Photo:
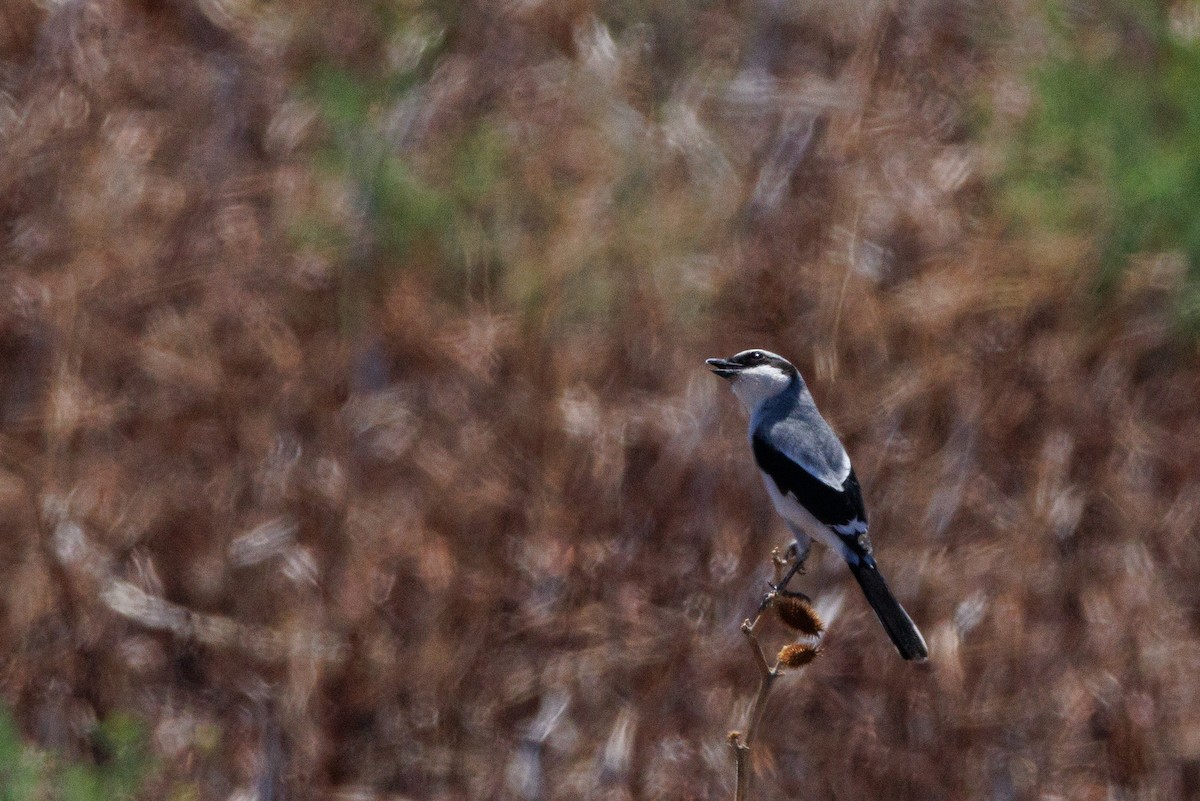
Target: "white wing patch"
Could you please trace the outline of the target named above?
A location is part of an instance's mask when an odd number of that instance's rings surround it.
[[[843,536],[856,536],[867,532],[868,528],[866,523],[860,518],[856,518],[848,523],[831,526],[837,533]]]

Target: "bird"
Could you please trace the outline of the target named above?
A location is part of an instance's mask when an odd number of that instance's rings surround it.
[[[750,447],[774,507],[794,535],[797,547],[796,565],[780,585],[781,589],[806,559],[813,539],[840,553],[895,647],[905,660],[925,661],[929,648],[915,623],[889,589],[873,554],[862,490],[844,446],[818,410],[813,397],[798,369],[783,357],[764,349],[749,349],[727,359],[713,358],[705,360],[714,374],[731,382],[733,392],[749,414]]]

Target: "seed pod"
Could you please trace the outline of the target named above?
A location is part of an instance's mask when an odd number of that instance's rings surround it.
[[[819,636],[824,630],[823,624],[808,599],[803,596],[780,595],[776,598],[775,605],[779,618],[784,624],[797,631],[812,636]]]
[[[790,644],[783,647],[780,651],[777,658],[779,666],[786,669],[796,669],[808,665],[823,652],[821,648],[802,644]]]

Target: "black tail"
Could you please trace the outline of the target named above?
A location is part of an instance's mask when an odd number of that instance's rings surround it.
[[[922,661],[928,657],[928,649],[923,637],[910,617],[890,591],[872,559],[868,557],[864,562],[850,563],[850,569],[861,587],[868,602],[876,614],[896,648],[904,659]]]

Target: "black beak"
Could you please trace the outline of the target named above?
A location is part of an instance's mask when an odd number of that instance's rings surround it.
[[[725,359],[715,358],[710,358],[705,361],[710,367],[713,373],[725,379],[732,379],[743,369],[743,365]]]

